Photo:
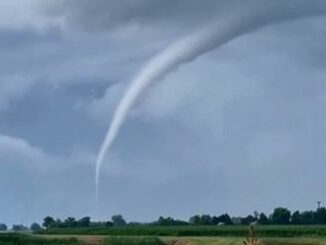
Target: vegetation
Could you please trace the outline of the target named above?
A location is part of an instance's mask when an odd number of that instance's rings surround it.
[[[80,242],[76,239],[72,238],[68,239],[50,239],[34,237],[27,235],[18,234],[14,233],[0,233],[0,245],[84,245],[84,243]]]
[[[222,224],[229,225],[233,225],[233,221],[232,220],[228,214],[224,214],[219,216],[201,215],[197,215],[190,217],[189,222],[189,224],[196,225],[215,225]]]
[[[169,245],[244,245],[242,236],[238,238],[232,237],[193,237],[183,238],[168,237],[164,238],[146,237],[120,237],[102,238],[92,239],[83,236],[79,237],[80,241],[76,239],[59,238],[50,238],[50,236],[44,236],[37,237],[29,235],[12,234],[0,234],[0,245],[128,245],[164,245],[162,244]],[[322,238],[264,238],[259,240],[258,244],[269,245],[326,245],[326,239]],[[254,238],[253,243],[247,243],[247,245],[254,245],[256,242]]]
[[[246,240],[244,241],[243,242],[244,245],[258,245],[258,240],[257,240],[255,231],[253,226],[251,225],[249,229],[249,234]]]
[[[161,217],[156,221],[149,223],[126,222],[122,215],[113,215],[110,221],[98,222],[91,222],[90,217],[85,217],[78,220],[72,217],[69,217],[63,221],[48,216],[44,220],[43,225],[46,229],[42,230],[35,226],[33,230],[38,233],[43,234],[62,234],[93,235],[130,236],[228,236],[243,237],[247,235],[247,228],[243,225],[257,224],[257,235],[261,237],[285,237],[308,236],[326,236],[326,226],[321,226],[326,223],[326,208],[322,207],[314,211],[306,211],[302,212],[296,211],[292,213],[286,208],[279,207],[274,209],[274,211],[268,216],[263,213],[256,212],[252,215],[244,217],[232,218],[227,214],[223,214],[218,216],[202,215],[195,215],[191,217],[188,222],[167,217]]]
[[[0,223],[0,231],[7,231],[7,225],[2,223],[1,225]]]
[[[270,215],[256,212],[252,215],[248,215],[244,217],[230,217],[228,213],[217,216],[212,216],[207,214],[201,215],[195,215],[191,217],[186,221],[175,219],[171,217],[159,217],[156,221],[148,223],[128,222],[124,219],[122,215],[113,215],[109,221],[92,222],[90,217],[85,217],[78,219],[72,217],[68,217],[64,220],[56,219],[50,216],[45,217],[43,221],[42,226],[37,223],[33,223],[29,228],[23,225],[13,225],[11,230],[18,232],[29,230],[42,235],[91,235],[109,236],[109,238],[102,237],[100,244],[106,245],[141,244],[147,245],[178,244],[176,243],[171,243],[171,239],[192,241],[188,244],[221,244],[221,239],[233,240],[232,244],[241,244],[241,238],[248,236],[247,224],[255,224],[255,232],[251,229],[247,240],[243,241],[242,244],[247,245],[258,245],[256,237],[264,238],[317,237],[326,237],[326,210],[323,206],[314,211],[298,211],[292,212],[284,207],[279,207],[274,209]],[[73,245],[88,244],[75,239],[48,239],[52,236],[30,236],[12,233],[0,233],[0,245],[40,245],[45,244],[60,245]],[[0,224],[0,231],[6,231],[8,227],[4,224]],[[263,244],[269,243],[262,240]],[[212,240],[207,239],[211,236]]]
[[[122,215],[113,215],[111,219],[114,226],[124,226],[126,225],[126,221],[123,219]]]
[[[147,226],[184,226],[193,225],[197,226],[236,225],[248,225],[252,224],[269,225],[319,225],[326,224],[326,208],[324,207],[319,208],[315,211],[296,211],[292,213],[287,209],[282,207],[278,207],[268,216],[263,213],[254,212],[254,214],[243,217],[230,217],[228,213],[217,216],[212,216],[207,214],[201,215],[195,215],[190,217],[188,221],[178,220],[171,217],[159,217],[159,219],[150,223],[130,222],[125,221],[122,215],[113,215],[110,221],[96,222],[91,222],[90,217],[85,217],[78,219],[71,217],[66,218],[65,220],[55,219],[49,216],[45,217],[43,221],[43,225],[46,229],[61,228],[74,228],[97,227],[104,227]],[[40,228],[35,226],[34,226],[34,228]]]
[[[146,226],[141,226],[110,227],[99,227],[77,228],[55,228],[46,230],[39,232],[42,234],[55,234],[78,235],[99,235],[122,236],[173,236],[177,237],[188,236],[208,236],[231,237],[246,237],[248,232],[247,226],[235,226],[237,225],[229,226],[193,226],[189,225],[185,226],[154,226],[150,225]],[[256,226],[256,233],[258,237],[295,237],[302,236],[300,237],[326,236],[326,226],[307,226],[297,225],[295,226],[291,225],[287,226],[281,225],[274,225],[262,226]]]
[[[105,240],[104,244],[111,245],[164,245],[165,243],[158,238],[148,237],[112,237]]]
[[[62,221],[60,219],[56,219],[56,220],[52,217],[48,216],[44,218],[43,222],[43,226],[46,228],[56,228],[61,227],[59,228],[70,227],[89,227],[90,225],[90,217],[84,217],[78,220],[77,220],[73,217],[69,217]]]
[[[23,225],[19,224],[20,225],[13,225],[12,227],[12,231],[16,231],[16,232],[20,231],[24,231],[28,230],[28,227],[27,227]]]
[[[34,232],[38,232],[42,230],[42,228],[39,224],[35,223],[34,223],[30,226],[30,230]]]

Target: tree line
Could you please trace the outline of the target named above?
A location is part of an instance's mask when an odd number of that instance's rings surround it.
[[[268,217],[265,213],[260,213],[255,211],[251,216],[251,214],[245,217],[234,217],[230,218],[229,214],[225,214],[217,217],[216,216],[202,215],[196,215],[190,218],[188,223],[195,225],[219,225],[217,224],[226,225],[247,225],[251,224],[270,225],[301,225],[326,224],[326,207],[321,207],[314,211],[313,210],[300,212],[301,211],[296,211],[292,213],[289,209],[281,207],[277,207]]]
[[[198,225],[247,225],[251,224],[270,225],[291,225],[289,224],[298,225],[321,224],[326,224],[326,207],[321,207],[314,211],[296,211],[292,213],[288,208],[279,207],[274,209],[272,213],[268,215],[264,213],[255,212],[244,217],[232,217],[227,213],[217,216],[212,216],[207,214],[201,215],[194,215],[187,221],[175,219],[171,217],[159,217],[158,220],[149,223],[133,222],[126,222],[122,215],[116,215],[112,216],[111,220],[102,222],[91,222],[90,216],[78,220],[70,217],[63,221],[59,219],[56,220],[51,217],[46,217],[42,225],[46,228],[85,227],[96,226],[116,227],[117,226],[138,226],[142,225],[173,226]]]
[[[264,213],[255,212],[244,217],[232,217],[227,213],[217,216],[212,216],[207,214],[201,215],[194,215],[187,221],[175,219],[171,217],[159,217],[158,220],[149,223],[133,222],[127,222],[122,215],[113,215],[110,220],[104,221],[91,221],[91,218],[87,216],[79,219],[72,217],[68,217],[63,220],[54,218],[50,216],[44,217],[42,225],[34,223],[29,227],[22,225],[13,225],[11,229],[14,231],[31,230],[35,232],[45,229],[58,228],[93,227],[110,227],[133,226],[149,225],[154,226],[182,226],[193,225],[197,226],[204,225],[247,225],[251,224],[268,225],[303,225],[326,224],[326,207],[321,207],[314,211],[296,211],[292,213],[289,209],[283,207],[279,207],[274,209],[272,213],[268,215]],[[6,224],[0,223],[0,231],[6,231],[8,228]]]

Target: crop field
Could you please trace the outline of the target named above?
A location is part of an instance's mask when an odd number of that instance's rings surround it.
[[[41,234],[50,234],[83,235],[94,235],[117,236],[155,236],[162,237],[166,236],[179,237],[186,237],[193,236],[198,237],[202,236],[235,237],[246,237],[248,232],[248,226],[127,226],[129,227],[111,228],[102,227],[76,228],[59,228],[49,229],[41,232]],[[256,226],[255,230],[258,237],[326,237],[326,226],[311,225],[283,226],[280,225],[276,226],[269,225],[267,226]]]
[[[5,233],[0,233],[0,245],[43,245],[47,244],[52,245],[242,245],[248,234],[248,226],[183,226],[173,227],[169,226],[165,227],[159,226],[139,226],[121,228],[73,228],[49,229],[37,234]],[[326,245],[326,226],[256,226],[255,229],[258,241],[257,245]]]
[[[0,245],[80,245],[85,244],[76,238],[69,237],[65,238],[57,238],[49,239],[45,237],[38,237],[29,235],[12,233],[0,233]]]

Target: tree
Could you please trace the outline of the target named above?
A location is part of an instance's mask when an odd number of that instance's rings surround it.
[[[226,225],[232,225],[234,224],[232,220],[228,214],[223,214],[217,217],[215,216],[212,217],[212,224],[215,225],[219,225],[217,224],[222,223]]]
[[[320,207],[322,208],[317,209],[315,216],[315,223],[318,224],[326,224],[326,208],[324,207]]]
[[[1,224],[0,225],[0,231],[7,231],[7,225],[3,223]]]
[[[57,227],[61,228],[65,227],[65,226],[64,222],[60,219],[57,218],[55,222],[55,227]]]
[[[226,214],[221,215],[222,222],[227,225],[233,225],[234,224],[230,216],[226,213]]]
[[[170,217],[166,218],[165,218],[161,216],[160,216],[157,222],[158,225],[161,226],[166,226],[170,225],[173,221]]]
[[[126,221],[124,220],[122,215],[113,215],[111,219],[113,223],[114,226],[124,226],[126,225]]]
[[[174,222],[174,220],[170,217],[165,218],[161,216],[161,218],[160,216],[157,222],[158,225],[163,226],[168,226],[173,224]]]
[[[257,221],[253,215],[249,215],[246,217],[241,219],[241,224],[243,225],[247,225],[251,224],[256,221]]]
[[[265,225],[269,223],[269,220],[267,216],[263,213],[261,213],[258,218],[258,223],[262,225]]]
[[[24,231],[28,230],[28,227],[26,227],[23,225],[13,225],[12,228],[12,230],[16,232],[19,231]]]
[[[105,221],[105,226],[108,227],[112,227],[114,225],[113,222],[109,221],[107,221],[106,223]]]
[[[75,218],[73,217],[69,217],[64,221],[64,225],[67,227],[77,227],[78,224]]]
[[[81,227],[89,227],[90,225],[90,217],[84,217],[79,220],[78,221],[78,226]]]
[[[154,222],[153,224],[159,225],[162,226],[173,226],[188,225],[188,223],[184,221],[180,220],[172,219],[174,218],[170,217],[165,218],[161,216],[162,217],[159,217],[158,221]]]
[[[52,217],[48,216],[44,218],[43,223],[43,227],[48,228],[56,227],[56,222]]]
[[[272,216],[272,223],[275,224],[289,224],[291,215],[291,213],[288,209],[280,207],[279,208],[275,208],[273,213]]]
[[[30,228],[33,232],[37,232],[43,229],[41,227],[38,223],[33,223],[30,227]]]
[[[292,214],[291,219],[291,223],[294,224],[299,225],[297,224],[302,224],[302,219],[301,215],[299,211],[296,211]]]
[[[302,224],[314,224],[315,220],[315,212],[313,211],[305,211],[301,213],[301,218]]]
[[[200,218],[200,224],[203,225],[212,225],[212,217],[209,215],[202,215]]]
[[[200,225],[200,220],[201,220],[199,215],[195,215],[191,217],[190,216],[189,223],[195,225]]]

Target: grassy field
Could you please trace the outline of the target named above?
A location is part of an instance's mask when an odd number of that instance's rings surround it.
[[[92,236],[80,235],[76,236],[64,235],[29,235],[15,234],[0,234],[0,245],[47,245],[45,244],[54,245],[243,245],[244,238],[236,237],[162,237],[118,236],[109,237],[107,236],[98,236],[94,235]],[[320,237],[316,238],[299,237],[301,238],[258,238],[258,245],[326,245],[326,238]]]
[[[37,236],[33,236],[24,234],[8,233],[1,233],[0,236],[0,245],[85,245],[85,243],[81,241],[76,238],[69,237],[65,238],[57,238],[49,239],[45,237]]]
[[[97,227],[83,228],[71,228],[51,229],[41,232],[44,234],[57,234],[80,235],[96,235],[119,236],[171,236],[176,237],[197,236],[208,236],[231,237],[245,237],[248,232],[248,226],[175,226],[177,227],[169,226],[164,227],[160,226],[133,226],[135,227],[127,226],[129,227],[113,228],[107,228],[105,227],[101,228]],[[258,237],[326,237],[326,226],[274,226],[268,225],[270,226],[256,226],[255,229]]]
[[[41,245],[45,244],[54,245],[243,245],[244,240],[248,234],[248,226],[194,226],[170,227],[148,226],[134,226],[136,227],[112,228],[98,228],[51,229],[43,232],[43,234],[32,234],[0,233],[0,245]],[[326,226],[256,226],[255,228],[258,240],[258,245],[326,245]]]

